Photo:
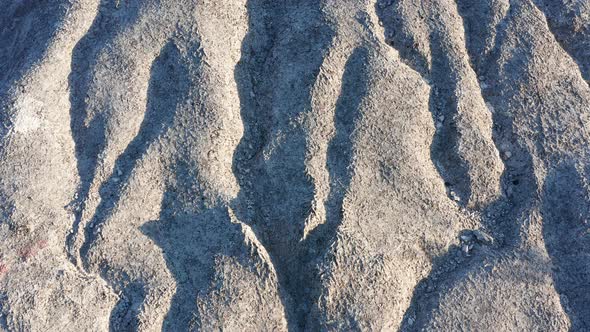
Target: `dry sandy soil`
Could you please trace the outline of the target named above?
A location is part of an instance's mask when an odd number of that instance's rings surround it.
[[[0,330],[13,331],[433,331],[590,331],[590,0],[0,0]]]

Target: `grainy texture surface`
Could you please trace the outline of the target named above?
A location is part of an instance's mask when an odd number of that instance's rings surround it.
[[[590,331],[590,0],[0,0],[0,331],[530,331]]]

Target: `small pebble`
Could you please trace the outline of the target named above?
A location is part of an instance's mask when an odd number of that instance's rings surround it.
[[[465,244],[462,246],[462,250],[463,252],[466,256],[470,256],[470,252],[469,254],[470,249],[469,245]]]
[[[485,244],[493,244],[494,240],[493,237],[486,233],[480,230],[474,230],[473,233],[478,242]]]

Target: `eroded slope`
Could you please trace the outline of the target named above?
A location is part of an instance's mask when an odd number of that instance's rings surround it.
[[[56,0],[40,3],[24,0],[4,4],[0,19],[0,107],[0,328],[19,331],[190,330],[402,330],[521,330],[582,331],[590,329],[590,233],[589,149],[590,115],[588,1],[513,0],[476,1],[338,0],[268,1]]]

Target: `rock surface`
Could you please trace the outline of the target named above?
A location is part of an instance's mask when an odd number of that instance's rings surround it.
[[[590,331],[590,0],[45,0],[13,0],[0,3],[0,274],[0,330],[13,331],[337,331]]]

